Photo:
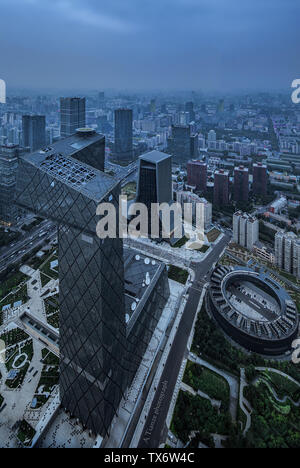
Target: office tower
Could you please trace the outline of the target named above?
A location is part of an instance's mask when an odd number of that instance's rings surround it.
[[[45,116],[39,115],[22,115],[22,123],[23,145],[25,148],[29,148],[31,152],[35,151],[38,149],[42,149],[46,144],[46,121]]]
[[[253,194],[259,196],[266,196],[267,194],[267,166],[261,163],[257,163],[253,164]]]
[[[199,154],[199,138],[198,134],[193,134],[195,135],[191,135],[190,140],[191,149],[190,150],[190,154],[192,159],[197,159]]]
[[[292,232],[286,232],[278,231],[275,236],[275,260],[276,264],[279,268],[284,270],[289,273],[300,278],[300,239]]]
[[[154,99],[152,99],[150,103],[150,112],[153,114],[157,113],[156,112],[156,100]]]
[[[182,126],[187,126],[191,123],[190,116],[189,112],[181,111],[178,116],[177,123]]]
[[[172,137],[168,141],[168,151],[173,157],[173,162],[181,163],[185,162],[190,159],[191,155],[191,143],[190,139],[191,135],[190,126],[174,125],[172,127]]]
[[[15,222],[18,215],[18,209],[14,202],[15,198],[17,172],[20,149],[18,145],[8,145],[0,147],[0,223],[9,226]]]
[[[106,434],[117,409],[123,391],[126,386],[126,346],[125,337],[123,247],[120,239],[108,239],[101,241],[96,234],[96,209],[99,203],[110,198],[117,208],[120,185],[118,181],[81,162],[85,157],[80,148],[76,153],[76,146],[97,154],[99,142],[102,148],[102,138],[97,135],[81,136],[79,134],[54,144],[51,150],[43,154],[35,153],[20,159],[17,190],[17,201],[23,207],[55,221],[58,225],[60,290],[60,391],[62,406],[96,434]]]
[[[194,108],[194,103],[192,102],[187,102],[185,105],[185,111],[189,113],[189,122],[192,122],[196,120],[196,118]]]
[[[61,123],[60,132],[62,138],[65,138],[74,134],[75,134],[77,129],[86,127],[86,102],[85,98],[70,97],[72,98],[60,98],[60,119]]]
[[[170,155],[156,151],[152,151],[139,157],[139,171],[137,193],[137,201],[140,203],[144,203],[151,210],[151,203],[168,203],[173,200],[172,187],[172,158]]]
[[[133,157],[133,111],[130,109],[116,109],[115,112],[115,139],[114,154],[116,161],[121,162],[128,162],[132,161]]]
[[[213,199],[215,205],[221,207],[224,205],[228,205],[229,203],[229,172],[222,169],[215,171],[214,176],[214,195]]]
[[[119,198],[121,187],[121,179],[104,174],[103,137],[94,132],[83,129],[67,139],[55,143],[47,151],[24,155],[20,160],[17,184],[17,202],[20,206],[54,221],[58,226],[60,326],[60,389],[61,405],[86,428],[103,437],[109,436],[111,423],[117,414],[121,399],[134,377],[169,294],[166,269],[164,264],[147,265],[143,258],[139,264],[135,263],[130,252],[126,254],[124,260],[122,239],[111,236],[101,240],[96,234],[97,223],[101,218],[96,215],[97,208],[102,202],[114,204],[118,226]],[[91,161],[96,161],[97,168],[87,165]],[[128,268],[124,274],[124,262]]]
[[[197,187],[196,188],[196,190],[199,191],[206,192],[207,184],[207,165],[205,162],[199,161],[189,161],[187,165],[187,182],[189,186]]]
[[[247,203],[249,198],[249,170],[243,166],[239,166],[234,169],[234,199],[236,202],[240,202]]]
[[[259,221],[254,217],[240,211],[233,214],[233,241],[238,244],[252,251],[254,246],[259,240]]]
[[[98,102],[99,108],[103,107],[103,106],[105,102],[105,93],[103,92],[99,92],[98,95]]]
[[[224,99],[220,99],[222,100],[219,100],[218,107],[217,109],[218,113],[224,113],[225,108]]]

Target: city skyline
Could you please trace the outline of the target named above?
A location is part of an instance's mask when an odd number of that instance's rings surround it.
[[[108,89],[119,88],[131,90],[160,89],[195,89],[227,91],[249,89],[288,89],[298,73],[297,54],[298,35],[297,20],[300,7],[295,0],[277,0],[270,6],[264,2],[246,1],[241,5],[235,0],[224,3],[219,0],[210,1],[182,0],[144,2],[143,8],[134,0],[125,4],[119,0],[98,2],[77,0],[71,1],[0,0],[1,13],[0,22],[0,40],[7,53],[1,59],[0,75],[7,83],[8,89],[15,87],[42,89]],[[12,23],[15,29],[12,37]]]

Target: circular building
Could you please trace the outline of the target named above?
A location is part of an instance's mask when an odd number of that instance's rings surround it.
[[[255,271],[246,267],[238,267],[218,266],[211,275],[211,282],[207,297],[209,309],[222,329],[235,341],[249,350],[263,355],[278,356],[291,350],[293,341],[297,338],[299,323],[299,318],[296,306],[286,291],[267,274],[259,270]]]

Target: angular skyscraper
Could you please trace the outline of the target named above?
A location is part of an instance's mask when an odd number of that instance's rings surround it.
[[[119,198],[121,190],[121,180],[104,173],[103,137],[88,129],[81,129],[75,135],[60,141],[43,151],[24,155],[20,160],[17,185],[17,202],[20,206],[52,220],[58,224],[59,258],[60,341],[60,396],[62,406],[91,431],[104,437],[109,435],[112,422],[117,413],[122,398],[133,378],[157,324],[169,293],[166,268],[163,264],[148,266],[143,260],[137,265],[131,255],[126,255],[127,278],[124,273],[123,239],[111,237],[101,240],[96,233],[97,222],[101,219],[95,214],[100,203],[111,203],[115,206],[118,226]],[[150,286],[145,289],[145,279]]]
[[[85,98],[70,97],[72,98],[60,98],[60,123],[61,121],[60,133],[62,138],[65,138],[74,134],[75,134],[77,129],[86,127],[86,102]]]
[[[60,307],[60,391],[62,405],[85,426],[95,433],[105,435],[118,408],[119,403],[127,383],[126,362],[127,356],[124,305],[124,273],[122,240],[118,238],[101,241],[96,234],[96,208],[101,201],[109,201],[115,205],[118,213],[118,199],[120,191],[120,182],[84,163],[93,153],[97,161],[98,152],[102,150],[102,137],[96,134],[79,134],[57,143],[46,152],[38,152],[21,158],[18,172],[17,201],[21,206],[55,221],[58,225],[59,249]],[[98,167],[104,167],[104,160],[97,162]]]
[[[115,139],[114,154],[116,161],[121,162],[128,162],[132,161],[133,157],[133,113],[131,109],[116,109],[115,112]]]
[[[45,116],[39,115],[22,115],[22,124],[23,146],[30,149],[30,152],[32,152],[42,148],[46,145],[46,121]]]
[[[234,199],[236,202],[240,202],[247,203],[249,198],[249,170],[243,166],[239,166],[234,169]]]

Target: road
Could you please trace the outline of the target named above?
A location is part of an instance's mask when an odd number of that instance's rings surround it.
[[[18,241],[9,246],[2,249],[2,253],[0,250],[0,273],[2,273],[9,265],[17,263],[21,261],[24,256],[29,253],[37,247],[43,244],[46,238],[53,240],[57,234],[57,230],[55,225],[51,221],[45,220],[35,229],[26,234]]]
[[[177,333],[175,337],[163,372],[152,403],[138,446],[140,448],[158,448],[164,439],[164,433],[166,429],[165,423],[175,388],[182,361],[187,351],[187,345],[190,335],[201,295],[207,274],[211,271],[213,265],[219,258],[230,239],[230,235],[227,232],[224,237],[220,241],[203,261],[195,266],[195,279],[190,291],[189,296]]]

